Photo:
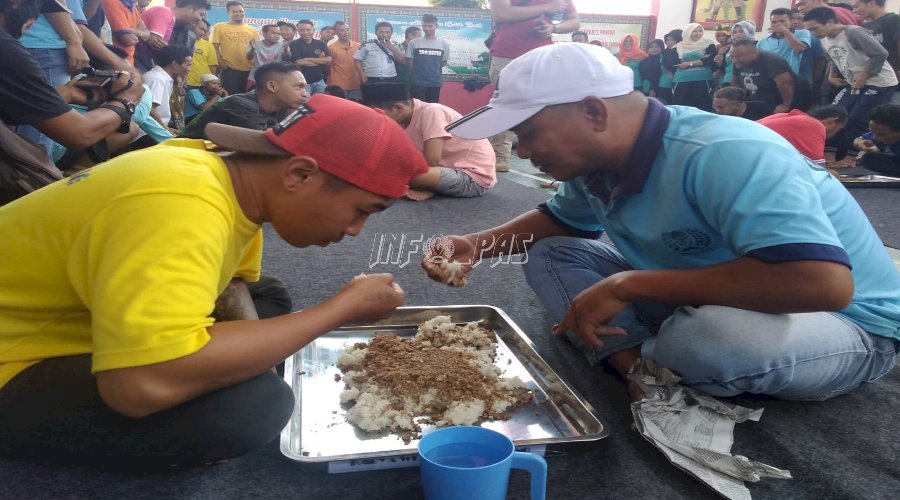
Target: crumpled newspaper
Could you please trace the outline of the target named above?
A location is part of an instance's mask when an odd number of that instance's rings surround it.
[[[734,424],[748,420],[758,421],[764,409],[751,409],[722,402],[712,397],[680,384],[680,377],[648,358],[641,358],[633,368],[627,378],[639,385],[645,393],[644,399],[631,405],[636,427],[645,439],[662,451],[673,464],[699,479],[726,498],[737,500],[748,500],[752,497],[742,481],[756,482],[763,478],[791,479],[791,472],[750,460],[745,456],[731,455]]]

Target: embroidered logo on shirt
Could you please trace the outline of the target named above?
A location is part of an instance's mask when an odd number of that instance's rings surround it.
[[[703,252],[709,249],[711,245],[710,236],[699,230],[691,228],[681,228],[670,232],[663,232],[662,239],[666,246],[678,253],[685,254],[694,254]]]

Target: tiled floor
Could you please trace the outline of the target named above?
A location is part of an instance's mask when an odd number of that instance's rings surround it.
[[[532,166],[530,161],[521,159],[515,156],[511,158],[511,168],[509,172],[497,174],[522,185],[535,188],[543,189],[547,191],[548,197],[555,191],[552,188],[546,187],[552,180],[549,176],[544,174]],[[896,266],[900,269],[900,250],[887,247],[887,249],[893,259]]]

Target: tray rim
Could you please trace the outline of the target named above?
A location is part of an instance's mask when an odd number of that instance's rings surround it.
[[[504,320],[531,351],[536,359],[547,366],[562,386],[582,404],[600,428],[599,433],[562,439],[530,439],[513,441],[516,447],[535,445],[547,445],[596,441],[608,437],[609,429],[605,422],[600,419],[593,405],[555,371],[539,353],[530,339],[505,311],[498,307],[485,304],[456,304],[439,306],[402,306],[397,308],[398,311],[422,311],[430,309],[444,309],[485,308],[490,309]],[[394,450],[382,452],[369,452],[331,456],[305,456],[294,453],[290,446],[292,417],[281,431],[279,438],[279,447],[282,455],[291,460],[303,463],[326,463],[362,459],[416,455],[409,450]],[[284,380],[295,394],[297,393],[293,384],[294,359],[296,355],[316,340],[313,340],[303,348],[285,359]],[[388,325],[390,318],[372,323],[354,323],[341,326],[322,335],[328,335],[329,333],[357,329],[363,327],[375,327]],[[299,398],[295,398],[294,412],[298,411]]]

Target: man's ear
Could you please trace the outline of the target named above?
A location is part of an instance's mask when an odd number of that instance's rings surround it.
[[[282,183],[284,187],[290,191],[295,191],[301,189],[320,176],[325,173],[318,167],[317,161],[313,158],[308,156],[295,156],[288,159],[285,163],[282,170]]]
[[[588,96],[579,103],[579,107],[583,113],[584,117],[593,129],[598,132],[604,132],[608,127],[608,109],[606,103],[603,99],[593,96]]]

